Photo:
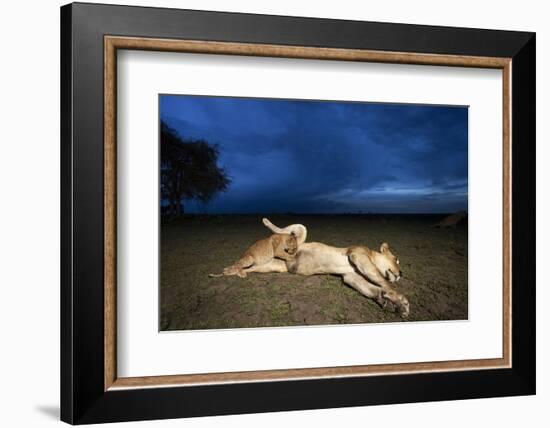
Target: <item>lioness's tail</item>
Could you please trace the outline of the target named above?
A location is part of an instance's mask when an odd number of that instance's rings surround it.
[[[276,226],[272,223],[266,218],[262,219],[263,224],[273,232],[277,234],[291,234],[295,236],[297,240],[298,245],[300,245],[306,241],[307,235],[307,228],[300,224],[296,224],[290,225],[284,228],[280,228]]]
[[[283,233],[287,233],[287,232],[280,228],[274,225],[269,219],[265,218],[263,218],[262,221],[264,225],[272,231],[272,232],[281,234]]]

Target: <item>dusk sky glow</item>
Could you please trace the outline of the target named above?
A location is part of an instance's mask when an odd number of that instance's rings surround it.
[[[184,138],[203,139],[218,145],[220,154],[219,165],[225,168],[232,181],[227,191],[219,194],[207,205],[194,201],[184,203],[186,212],[210,213],[448,213],[468,209],[468,107],[458,107],[368,103],[161,95],[160,100],[160,118]]]

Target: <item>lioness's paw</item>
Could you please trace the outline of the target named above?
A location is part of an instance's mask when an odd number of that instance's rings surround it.
[[[382,296],[382,293],[377,296],[375,300],[378,305],[383,309],[392,313],[396,312],[396,308],[394,304],[388,299]]]
[[[382,293],[382,297],[390,301],[394,307],[396,312],[398,312],[403,319],[407,319],[410,313],[410,305],[407,298],[403,295],[393,290],[383,290]]]

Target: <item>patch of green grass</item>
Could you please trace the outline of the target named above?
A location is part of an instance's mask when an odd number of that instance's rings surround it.
[[[291,310],[291,303],[288,301],[276,301],[278,302],[273,302],[270,308],[270,317],[273,325],[287,325],[287,324]]]

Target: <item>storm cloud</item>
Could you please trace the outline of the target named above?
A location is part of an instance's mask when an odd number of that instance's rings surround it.
[[[219,165],[225,168],[232,180],[228,190],[206,204],[186,202],[186,212],[219,213],[445,213],[467,209],[468,175],[468,108],[461,106],[438,106],[345,102],[160,95],[160,117],[184,138],[203,139],[219,146]]]

